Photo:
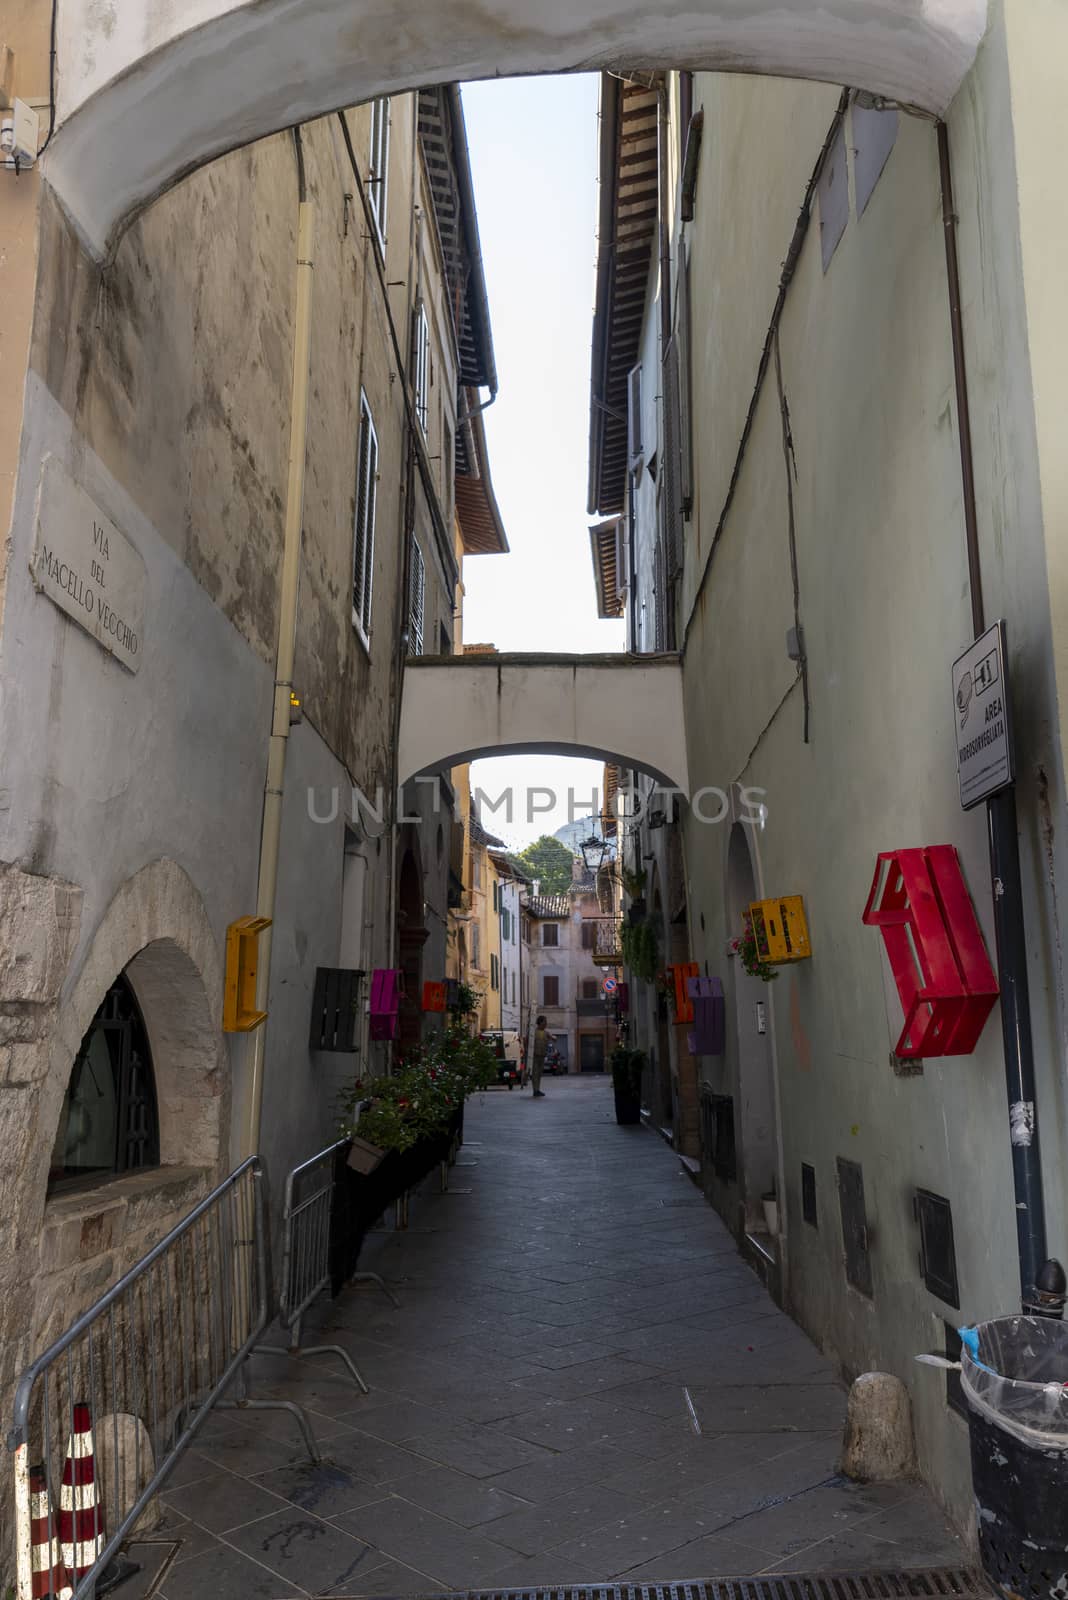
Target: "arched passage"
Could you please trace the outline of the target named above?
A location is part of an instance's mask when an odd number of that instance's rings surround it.
[[[58,58],[62,65],[57,130],[46,159],[45,173],[94,254],[103,255],[129,218],[178,179],[223,152],[344,105],[432,82],[625,66],[630,70],[676,66],[752,72],[846,83],[939,113],[945,109],[971,64],[986,24],[987,0],[837,0],[703,0],[544,0],[534,7],[522,0],[436,0],[201,0],[147,7],[142,0],[58,0]]]
[[[49,1136],[41,1141],[39,1193],[43,1202],[51,1144],[78,1049],[106,993],[118,975],[125,975],[140,1008],[151,1049],[159,1116],[159,1149],[161,1166],[204,1169],[214,1173],[227,1158],[230,1081],[218,1020],[222,1009],[222,975],[218,949],[201,899],[188,875],[174,862],[163,858],[140,869],[116,894],[95,932],[79,974],[61,1010],[38,1120]]]
[[[418,774],[438,772],[480,757],[528,752],[591,757],[650,774],[660,785],[689,794],[680,664],[677,656],[495,654],[465,657],[413,658],[407,663],[404,677],[398,756],[402,784]]]

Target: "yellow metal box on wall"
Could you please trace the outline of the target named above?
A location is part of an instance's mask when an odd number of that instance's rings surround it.
[[[751,903],[749,911],[758,954],[762,961],[772,964],[788,963],[810,957],[811,950],[802,896],[794,895],[767,899]]]
[[[272,924],[270,918],[259,916],[245,916],[230,924],[227,928],[223,1028],[226,1032],[252,1031],[266,1018],[267,1012],[256,1009],[259,934]]]

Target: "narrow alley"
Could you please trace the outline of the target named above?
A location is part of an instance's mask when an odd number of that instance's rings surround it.
[[[589,1582],[694,1579],[728,1573],[849,1571],[967,1565],[967,1557],[920,1484],[858,1486],[836,1476],[846,1396],[827,1361],[767,1296],[667,1146],[650,1131],[615,1126],[610,1081],[596,1076],[553,1080],[540,1106],[526,1093],[491,1092],[468,1105],[466,1140],[445,1195],[431,1179],[412,1207],[410,1229],[374,1235],[360,1265],[379,1268],[401,1301],[394,1311],[370,1284],[348,1289],[322,1314],[317,1331],[351,1349],[372,1390],[358,1398],[328,1360],[255,1359],[252,1392],[297,1399],[309,1409],[325,1458],[319,1469],[302,1460],[289,1418],[214,1416],[167,1486],[167,1527],[182,1544],[162,1587],[168,1600],[277,1600],[297,1594],[370,1596]]]

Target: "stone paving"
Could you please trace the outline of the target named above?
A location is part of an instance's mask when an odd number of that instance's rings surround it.
[[[162,1584],[166,1600],[278,1600],[293,1595],[400,1596],[463,1588],[900,1567],[968,1562],[921,1485],[856,1486],[835,1474],[846,1398],[827,1361],[768,1297],[667,1146],[652,1132],[615,1126],[610,1085],[599,1077],[547,1081],[545,1100],[497,1090],[467,1108],[467,1138],[446,1195],[430,1182],[411,1208],[410,1230],[373,1235],[360,1265],[374,1265],[395,1285],[398,1311],[371,1285],[354,1286],[312,1316],[305,1343],[320,1335],[349,1348],[372,1389],[360,1397],[332,1359],[255,1358],[252,1391],[298,1400],[308,1408],[326,1460],[312,1469],[284,1413],[217,1413],[179,1466],[165,1496],[167,1526],[182,1545]],[[687,1389],[701,1428],[697,1433],[686,1403]]]

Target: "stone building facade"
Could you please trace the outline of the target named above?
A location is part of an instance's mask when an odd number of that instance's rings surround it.
[[[902,1017],[878,930],[861,923],[879,851],[952,843],[992,961],[997,957],[985,808],[962,811],[957,784],[951,665],[974,637],[977,574],[988,620],[1006,618],[1016,730],[1018,824],[1048,1253],[1066,1259],[1064,980],[1059,904],[1066,813],[1061,702],[1063,482],[1043,368],[1064,337],[1063,305],[1049,294],[1049,235],[1031,203],[1049,159],[1034,133],[1064,123],[1044,85],[1053,14],[1007,2],[991,6],[990,28],[944,126],[841,88],[697,73],[603,81],[600,278],[594,332],[590,513],[599,610],[626,618],[631,652],[682,651],[690,794],[654,793],[638,778],[643,817],[625,831],[624,865],[646,875],[640,897],[664,967],[684,960],[724,985],[724,1052],[691,1057],[686,1032],[651,983],[632,982],[632,1035],[652,1060],[644,1098],[651,1118],[675,1130],[696,1100],[702,1180],[709,1196],[784,1302],[849,1376],[877,1366],[909,1384],[921,1467],[963,1525],[971,1510],[967,1431],[942,1375],[914,1363],[916,1352],[952,1348],[956,1325],[1020,1306],[1021,1274],[1002,1029],[995,1009],[972,1054],[910,1063],[895,1057]],[[802,895],[812,952],[766,983],[746,972],[731,946],[753,901]],[[964,386],[956,367],[946,251],[947,221],[957,229]],[[970,407],[976,514],[971,562],[961,439],[963,401]],[[768,1234],[762,1199],[778,1198],[778,1234]]]
[[[0,326],[6,385],[21,401],[4,417],[0,650],[0,1124],[3,1128],[0,1406],[26,1362],[234,1165],[248,1146],[253,1052],[265,1041],[259,1146],[275,1179],[335,1138],[340,1096],[359,1071],[382,1071],[389,1047],[368,1042],[363,989],[352,1054],[318,1047],[312,1005],[321,970],[403,966],[410,979],[401,1033],[419,1034],[421,981],[445,976],[453,817],[449,777],[396,798],[395,729],[405,655],[458,649],[462,560],[506,546],[491,484],[479,407],[496,382],[458,91],[441,89],[383,99],[248,146],[188,178],[144,211],[104,266],[92,264],[38,170],[0,176],[19,219],[3,257]],[[265,1035],[223,1031],[226,928],[263,905],[261,842],[271,725],[286,747]],[[27,5],[9,35],[19,94],[39,101],[48,84],[48,7]],[[293,556],[296,597],[292,678],[278,685],[287,552]],[[305,430],[298,414],[302,272],[310,291]],[[294,460],[303,462],[303,492],[294,505]]]

